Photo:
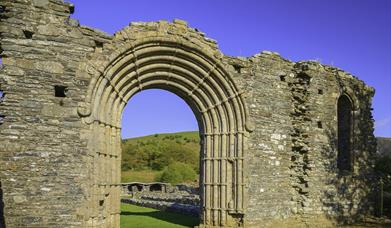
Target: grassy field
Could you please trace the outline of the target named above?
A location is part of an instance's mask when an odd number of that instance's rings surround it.
[[[126,143],[130,143],[137,142],[137,141],[144,142],[150,140],[154,140],[157,138],[163,140],[165,139],[176,138],[176,136],[180,136],[177,138],[181,139],[185,138],[192,139],[199,141],[199,132],[197,131],[191,131],[187,132],[183,132],[167,133],[160,133],[144,136],[132,138],[124,139],[122,140]]]
[[[155,181],[157,177],[161,175],[162,171],[147,170],[137,171],[133,171],[130,170],[126,171],[122,171],[121,175],[121,182],[142,182],[146,183],[153,182]]]
[[[194,217],[187,216],[173,213],[159,211],[155,209],[141,207],[133,205],[127,204],[121,204],[121,216],[120,227],[123,228],[174,228],[189,227],[193,227],[199,224],[199,219]]]

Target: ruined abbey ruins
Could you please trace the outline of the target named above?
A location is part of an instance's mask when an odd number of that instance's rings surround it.
[[[122,110],[130,98],[140,91],[153,88],[168,90],[178,95],[191,107],[198,121],[201,141],[201,192],[202,206],[201,227],[275,227],[286,222],[298,225],[352,221],[373,210],[370,187],[372,168],[371,157],[376,149],[370,103],[375,90],[352,75],[342,70],[313,61],[292,62],[275,53],[266,51],[247,58],[226,56],[220,52],[215,41],[180,20],[142,23],[133,23],[112,35],[79,25],[77,21],[69,17],[74,6],[59,0],[1,0],[0,28],[2,65],[0,72],[1,103],[0,108],[0,151],[1,211],[0,220],[4,220],[6,227],[119,227],[121,140],[120,134]]]

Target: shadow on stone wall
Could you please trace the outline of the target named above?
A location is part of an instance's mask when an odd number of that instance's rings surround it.
[[[4,209],[3,196],[2,185],[0,181],[0,228],[5,228],[5,222],[4,213]]]
[[[337,166],[337,137],[335,133],[329,130],[326,133],[329,140],[328,144],[323,146],[322,150],[322,156],[327,163],[325,165],[326,174],[334,175],[327,178],[326,186],[328,186],[323,192],[322,202],[324,207],[329,209],[324,209],[325,215],[328,218],[334,220],[339,224],[351,224],[361,220],[365,217],[373,213],[373,207],[375,202],[377,189],[376,188],[376,179],[372,172],[370,174],[370,168],[366,167],[364,168],[360,167],[359,173],[342,171],[340,173]]]

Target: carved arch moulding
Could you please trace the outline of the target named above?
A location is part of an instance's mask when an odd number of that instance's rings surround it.
[[[201,225],[210,226],[242,226],[246,205],[245,200],[246,196],[245,185],[244,164],[245,140],[252,129],[243,100],[243,92],[238,89],[224,65],[214,56],[210,54],[210,48],[194,44],[178,36],[173,37],[151,36],[131,41],[127,40],[95,54],[81,69],[78,74],[84,78],[87,74],[91,78],[85,102],[79,105],[78,112],[85,124],[89,126],[88,148],[91,159],[90,164],[90,196],[88,200],[89,208],[95,208],[86,220],[88,224],[93,224],[106,214],[110,217],[108,223],[114,225],[118,224],[120,210],[118,205],[120,194],[120,164],[121,160],[120,140],[121,118],[122,112],[128,100],[137,93],[143,90],[156,88],[167,90],[176,94],[187,102],[193,111],[198,122],[201,140],[201,164],[200,181],[202,206],[201,211]],[[102,210],[99,206],[93,207],[101,200],[109,200],[108,206]]]

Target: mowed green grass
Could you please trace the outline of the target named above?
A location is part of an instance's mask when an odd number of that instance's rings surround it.
[[[157,177],[161,175],[162,171],[147,170],[135,171],[129,170],[127,171],[122,171],[121,176],[121,182],[142,182],[146,183],[155,182],[157,178]]]
[[[181,138],[179,139],[187,138],[193,140],[199,141],[199,132],[197,131],[187,131],[185,132],[164,133],[158,133],[150,135],[143,136],[132,138],[122,139],[123,143],[134,143],[138,141],[141,142],[146,142],[149,140],[156,140],[156,139],[160,140],[164,140],[164,138],[169,137],[174,137],[174,138],[179,136]]]
[[[121,228],[172,228],[189,227],[193,227],[199,224],[199,218],[184,215],[167,212],[160,211],[155,209],[140,207],[135,205],[127,204],[121,204],[121,208],[120,225]]]

